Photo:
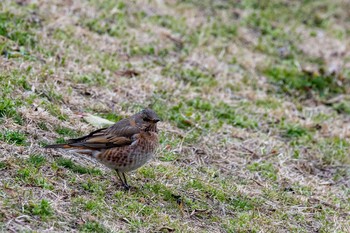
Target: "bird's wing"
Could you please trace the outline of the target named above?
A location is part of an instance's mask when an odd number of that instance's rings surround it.
[[[71,147],[81,147],[89,149],[106,149],[116,147],[120,147],[129,145],[134,141],[130,138],[125,137],[121,136],[118,136],[107,134],[103,135],[94,135],[87,137],[80,141],[76,141],[72,143],[67,144]]]
[[[109,134],[125,137],[130,138],[134,135],[140,133],[141,130],[139,125],[133,117],[131,117],[127,119],[124,119],[109,127],[106,131]]]
[[[80,138],[68,140],[68,144],[71,146],[82,147],[86,147],[92,149],[105,149],[115,147],[119,147],[129,145],[134,141],[133,135],[140,133],[140,129],[137,125],[134,118],[130,118],[121,120],[112,126],[94,131],[88,135]]]
[[[127,118],[129,119],[124,119],[111,126],[108,128],[104,128],[96,130],[85,136],[79,138],[73,139],[69,139],[66,144],[61,144],[49,145],[45,148],[71,148],[78,147],[82,149],[91,149],[95,150],[106,149],[116,147],[120,147],[129,145],[135,140],[134,135],[139,133],[141,128],[137,126],[134,118]]]

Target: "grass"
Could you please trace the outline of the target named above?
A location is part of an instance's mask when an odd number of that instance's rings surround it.
[[[0,139],[8,143],[12,143],[17,145],[19,146],[23,145],[22,146],[26,145],[26,136],[24,133],[17,131],[7,130],[5,131],[0,133]]]
[[[26,91],[30,90],[30,86],[25,77],[17,70],[13,70],[12,72],[5,72],[0,75],[0,83],[2,86],[2,90],[0,93],[1,100],[0,101],[0,120],[5,117],[14,118],[19,124],[21,118],[20,114],[15,109],[23,105],[22,97],[18,96],[14,97],[14,94],[18,91],[23,92],[21,91]]]
[[[76,1],[73,6],[48,1],[40,4],[15,1],[1,1],[0,6],[0,125],[0,227],[1,231],[34,232],[51,231],[110,232],[349,232],[349,180],[350,176],[349,143],[349,62],[346,46],[349,42],[347,21],[349,5],[343,1],[267,1],[247,0],[234,2],[204,0],[131,2],[106,0],[94,1]],[[85,112],[116,122],[146,107],[154,109],[163,121],[159,123],[160,145],[154,160],[136,171],[127,174],[128,183],[133,187],[125,192],[115,172],[83,156],[70,152],[43,148],[46,144],[63,143],[69,138],[78,137],[97,129],[81,118]]]
[[[31,203],[27,206],[25,206],[25,209],[31,214],[39,216],[44,220],[53,215],[53,211],[51,206],[49,202],[47,200],[43,199],[38,203]]]
[[[1,161],[0,164],[0,169],[2,169],[6,168],[7,164],[6,163]]]
[[[349,82],[346,79],[342,81],[337,79],[334,75],[321,74],[317,73],[310,74],[304,71],[301,71],[291,63],[287,63],[288,66],[284,65],[277,67],[268,68],[265,73],[271,80],[275,84],[280,86],[282,92],[297,96],[301,95],[305,95],[310,92],[314,92],[318,95],[322,97],[328,97],[347,92],[345,88],[348,84],[342,82]]]
[[[63,136],[72,137],[77,136],[77,132],[76,132],[73,130],[68,128],[62,127],[57,127],[55,131],[59,134]]]
[[[27,53],[24,47],[34,46],[36,41],[35,36],[31,31],[32,28],[36,26],[35,23],[32,23],[23,19],[20,15],[16,15],[12,13],[5,10],[5,11],[1,12],[0,17],[0,34],[4,39],[0,45],[0,52],[9,58],[20,56],[24,56],[28,54]],[[25,46],[14,49],[16,43],[19,46]]]
[[[94,232],[105,233],[109,232],[109,230],[105,228],[106,227],[100,225],[98,222],[90,221],[88,222],[87,222],[83,225],[81,226],[80,231],[83,232]]]
[[[57,165],[64,167],[71,170],[71,171],[82,174],[92,174],[99,175],[100,173],[100,171],[96,169],[88,168],[75,164],[72,160],[63,158],[59,158],[57,161]]]
[[[28,163],[29,163],[35,166],[35,167],[39,167],[45,164],[46,162],[46,160],[44,156],[35,154],[32,154],[28,159]]]

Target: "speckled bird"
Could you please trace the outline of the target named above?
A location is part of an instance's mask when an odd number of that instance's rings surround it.
[[[158,137],[157,122],[161,121],[156,113],[150,109],[145,109],[140,112],[128,118],[124,119],[109,127],[96,130],[85,136],[78,138],[69,140],[63,144],[48,145],[44,148],[60,148],[74,151],[82,154],[91,156],[101,163],[116,171],[125,189],[129,189],[125,173],[136,169],[142,166],[151,159],[159,143]]]

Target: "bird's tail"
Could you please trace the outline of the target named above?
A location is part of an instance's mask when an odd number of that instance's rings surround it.
[[[46,148],[60,148],[64,149],[73,150],[79,153],[79,154],[88,155],[94,157],[98,156],[101,152],[98,150],[93,150],[90,148],[89,148],[82,146],[78,146],[67,144],[55,144],[51,145],[47,145],[43,147]]]
[[[69,148],[73,147],[67,144],[53,144],[51,145],[47,145],[43,147],[46,148],[64,148],[66,149]]]

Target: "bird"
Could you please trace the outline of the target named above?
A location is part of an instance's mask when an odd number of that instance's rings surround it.
[[[159,144],[157,124],[160,120],[159,116],[151,109],[147,108],[127,118],[121,120],[109,127],[96,130],[87,135],[73,139],[69,139],[66,143],[58,144],[46,145],[45,148],[60,148],[76,152],[83,155],[87,155],[92,157],[99,162],[112,169],[115,170],[123,186],[127,191],[131,187],[128,185],[125,173],[131,171],[135,170],[147,163],[153,156]]]

